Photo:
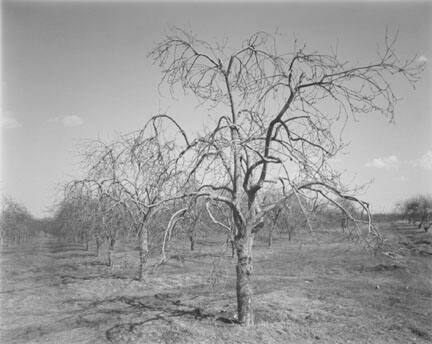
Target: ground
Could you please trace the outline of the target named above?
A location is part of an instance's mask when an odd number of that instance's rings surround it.
[[[254,272],[253,281],[256,325],[251,329],[236,325],[235,312],[236,307],[234,269],[235,260],[230,258],[230,251],[223,240],[199,240],[195,253],[188,252],[186,241],[179,253],[184,259],[173,259],[156,271],[148,271],[143,282],[135,280],[137,265],[137,251],[133,245],[121,243],[115,254],[115,265],[111,268],[105,265],[104,251],[99,257],[77,245],[67,245],[48,235],[41,235],[35,241],[20,248],[3,248],[1,252],[1,314],[0,343],[250,343],[432,343],[432,235],[404,223],[380,225],[386,238],[401,248],[399,254],[392,258],[381,254],[373,255],[342,234],[332,231],[298,234],[291,240],[276,237],[272,249],[267,248],[266,242],[257,240],[254,250]]]

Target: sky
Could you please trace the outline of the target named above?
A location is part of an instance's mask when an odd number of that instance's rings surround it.
[[[199,131],[208,116],[207,109],[197,108],[193,98],[179,96],[174,100],[167,91],[160,94],[157,88],[161,75],[159,68],[146,57],[156,43],[162,40],[170,26],[187,27],[203,39],[214,40],[227,36],[233,47],[255,31],[281,32],[286,35],[288,47],[294,36],[313,50],[327,52],[336,45],[343,58],[355,62],[369,62],[375,55],[377,44],[383,42],[386,27],[399,32],[396,48],[401,56],[409,58],[416,54],[418,63],[426,64],[425,72],[414,90],[401,81],[393,85],[400,100],[397,106],[395,123],[390,123],[378,114],[370,113],[348,124],[343,137],[350,145],[334,164],[346,173],[346,179],[361,184],[372,181],[362,197],[370,201],[374,211],[391,211],[398,201],[415,194],[432,192],[432,72],[429,64],[432,57],[431,37],[432,29],[432,3],[428,2],[281,2],[176,2],[170,3],[130,2],[2,1],[2,31],[1,164],[0,191],[23,203],[37,218],[49,214],[60,185],[80,174],[78,147],[83,140],[97,138],[108,139],[139,128],[154,114],[161,111],[171,113],[190,131]]]

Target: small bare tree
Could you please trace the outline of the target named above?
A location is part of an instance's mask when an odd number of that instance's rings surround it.
[[[124,230],[124,226],[128,223],[125,220],[125,213],[123,207],[119,204],[113,201],[108,197],[104,195],[100,195],[98,200],[99,202],[97,210],[97,215],[100,222],[99,225],[101,230],[98,234],[107,241],[108,245],[107,256],[107,265],[111,268],[113,265],[113,254],[118,240],[119,232]]]
[[[189,240],[190,246],[190,250],[193,251],[195,250],[196,241],[199,222],[200,216],[200,210],[201,210],[197,201],[198,200],[194,200],[191,205],[189,210],[183,219],[183,222],[186,227],[186,233]]]
[[[372,225],[368,204],[355,197],[352,188],[345,187],[340,181],[340,174],[332,169],[328,161],[344,148],[340,134],[348,117],[376,111],[392,121],[397,98],[391,87],[392,78],[400,77],[412,85],[418,80],[422,67],[415,64],[415,59],[403,61],[395,53],[396,37],[391,38],[386,34],[384,45],[373,62],[359,65],[341,61],[336,52],[327,54],[311,51],[295,42],[290,53],[280,53],[277,49],[277,42],[273,35],[261,32],[252,35],[237,49],[231,49],[225,44],[210,44],[181,29],[174,29],[149,55],[163,69],[163,80],[173,92],[178,87],[195,95],[201,103],[214,110],[214,125],[190,140],[183,129],[178,129],[185,142],[177,161],[188,176],[199,179],[200,185],[190,196],[203,197],[214,203],[221,203],[229,208],[235,225],[234,241],[237,255],[237,304],[239,321],[246,325],[253,324],[253,294],[250,280],[252,273],[252,249],[255,235],[263,226],[263,216],[293,194],[300,203],[318,197],[334,204],[357,226],[359,235],[363,233],[359,225],[366,222],[368,235],[364,236],[367,243],[372,244],[379,236]],[[354,203],[367,214],[366,218],[358,218],[339,203],[340,198]],[[278,197],[265,201],[263,195],[269,186],[278,191]],[[163,118],[180,128],[172,116],[159,115],[152,118],[151,124]],[[231,230],[221,221],[214,217],[214,221]]]
[[[99,194],[99,197],[108,198],[113,207],[121,207],[128,216],[134,231],[138,236],[140,262],[139,266],[139,279],[142,279],[149,253],[149,247],[150,243],[148,223],[150,219],[155,213],[158,203],[169,193],[175,177],[178,173],[171,162],[171,156],[173,149],[174,142],[164,141],[158,127],[154,124],[151,135],[145,135],[144,131],[137,131],[120,137],[115,141],[108,144],[98,141],[91,142],[85,149],[84,163],[88,168],[87,178],[73,183],[86,185]]]

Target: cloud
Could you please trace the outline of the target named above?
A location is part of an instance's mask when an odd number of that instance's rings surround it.
[[[49,119],[48,122],[56,123],[60,123],[61,124],[65,127],[74,127],[82,125],[84,122],[84,120],[80,117],[75,115],[71,115],[69,116],[57,117]]]
[[[73,127],[81,125],[85,122],[83,120],[81,117],[73,115],[69,116],[66,116],[62,118],[61,123],[66,127]]]
[[[399,160],[397,156],[393,155],[386,157],[380,158],[376,158],[370,161],[365,164],[366,167],[371,167],[381,169],[385,169],[389,170],[392,169],[396,169],[401,166],[409,166],[418,168],[419,167],[423,168],[427,170],[432,170],[432,150],[429,150],[419,158],[412,160]]]
[[[5,111],[2,110],[1,112],[0,123],[0,128],[5,129],[12,129],[17,128],[22,126],[22,124],[17,120],[12,112],[7,110]]]
[[[429,61],[427,57],[425,55],[421,55],[417,58],[417,62],[420,63],[427,63]]]
[[[371,167],[381,169],[390,169],[399,167],[400,162],[396,155],[392,155],[387,157],[381,158],[375,158],[372,160],[366,163],[365,167]]]
[[[432,170],[432,150],[431,150],[427,152],[422,156],[418,159],[417,164],[422,167],[429,170]]]

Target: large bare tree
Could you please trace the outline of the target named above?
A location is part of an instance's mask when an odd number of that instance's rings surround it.
[[[396,38],[386,34],[384,43],[373,61],[365,64],[356,64],[340,60],[336,52],[326,53],[314,52],[295,42],[289,52],[279,52],[277,38],[264,32],[255,33],[245,40],[239,48],[233,49],[225,43],[210,44],[195,37],[192,33],[179,29],[174,29],[149,55],[162,69],[162,81],[174,92],[179,89],[194,94],[207,109],[213,110],[213,125],[206,123],[207,128],[191,140],[173,117],[165,114],[153,117],[150,123],[158,123],[162,118],[174,125],[184,139],[184,148],[179,154],[178,162],[187,175],[199,180],[199,187],[187,196],[204,197],[208,202],[209,215],[213,204],[222,204],[230,209],[235,225],[234,241],[237,255],[237,301],[239,321],[246,325],[253,324],[253,294],[250,279],[252,272],[252,249],[255,235],[263,225],[264,215],[287,197],[295,196],[305,208],[319,199],[330,202],[343,211],[350,220],[357,225],[359,236],[362,232],[362,223],[366,223],[365,240],[370,245],[379,237],[371,222],[368,203],[357,198],[353,190],[341,184],[340,173],[333,170],[329,160],[344,148],[341,133],[348,118],[365,113],[379,113],[392,120],[397,99],[392,88],[394,78],[401,78],[413,85],[418,79],[423,66],[416,65],[416,59],[402,60],[395,53]],[[365,215],[360,217],[343,207],[341,199],[353,202]],[[269,187],[279,195],[269,200],[262,196]],[[212,216],[213,220],[227,230],[226,220]]]

